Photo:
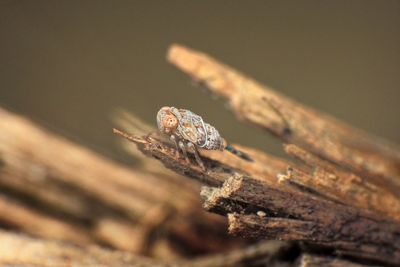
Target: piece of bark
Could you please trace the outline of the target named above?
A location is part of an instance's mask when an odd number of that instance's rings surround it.
[[[226,180],[221,189],[205,188],[202,192],[206,209],[221,214],[233,213],[244,214],[253,214],[250,220],[239,221],[243,218],[240,214],[236,221],[230,220],[230,232],[249,237],[270,238],[283,238],[287,240],[295,240],[306,241],[333,248],[341,253],[378,261],[392,263],[400,261],[400,227],[397,225],[378,217],[376,214],[336,203],[302,191],[292,191],[287,188],[247,177],[237,170],[227,167],[218,166],[218,163],[203,157],[207,171],[202,172],[198,166],[186,163],[185,159],[177,158],[173,148],[152,138],[146,137],[130,137],[132,141],[136,143],[143,152],[159,159],[168,167],[178,172],[205,182],[210,185],[221,184],[221,177],[225,176]],[[258,211],[269,217],[283,218],[269,225],[263,225],[266,218],[256,215]],[[251,229],[251,225],[257,227]]]
[[[326,256],[326,257],[318,255],[307,254],[303,254],[299,260],[297,266],[300,267],[354,267],[365,267],[369,266],[372,267],[372,265],[365,265],[363,264],[356,263],[343,259],[331,257]],[[373,265],[374,266],[380,266],[378,265]]]
[[[155,176],[159,179],[167,182],[170,186],[172,191],[178,191],[182,196],[178,197],[186,200],[184,201],[178,201],[177,205],[181,204],[188,201],[188,199],[192,199],[194,201],[198,201],[198,195],[192,193],[199,191],[200,185],[197,181],[188,179],[164,167],[159,161],[146,156],[135,146],[127,139],[117,139],[121,142],[122,146],[125,150],[139,161],[139,164],[135,165],[135,169]],[[135,115],[123,110],[119,109],[112,114],[113,122],[125,132],[128,133],[135,133],[135,135],[144,136],[153,136],[156,138],[160,138],[160,134],[154,126],[144,121]]]
[[[233,144],[233,146],[249,155],[253,160],[252,162],[246,161],[227,151],[206,150],[202,149],[198,152],[203,156],[235,168],[250,175],[255,178],[273,183],[278,183],[277,175],[286,171],[289,166],[301,167],[282,159],[265,153],[259,150],[237,144]],[[134,133],[135,136],[143,136],[152,137],[156,140],[160,140],[167,141],[167,138],[162,136],[156,128],[150,125],[133,114],[122,110],[118,110],[113,117],[116,124],[122,129],[124,133]],[[129,141],[129,134],[121,134],[127,139],[122,139],[124,149],[136,158],[140,160],[140,164],[138,167],[162,177],[166,179],[176,179],[178,176],[168,169],[164,168],[160,162],[151,158],[147,157]],[[179,179],[179,184],[186,183],[193,180],[185,179]]]
[[[183,159],[176,156],[176,151],[170,146],[153,138],[132,136],[125,136],[138,145],[145,154],[160,159],[167,167],[192,178],[200,180],[214,187],[205,187],[202,191],[202,195],[205,200],[204,207],[208,210],[219,214],[238,213],[237,217],[230,217],[230,232],[242,236],[261,238],[270,238],[305,241],[323,246],[330,247],[341,253],[392,264],[400,262],[400,227],[392,222],[388,221],[371,212],[340,204],[302,190],[290,190],[283,185],[270,183],[250,178],[241,172],[230,167],[203,157],[206,171],[202,171],[195,163],[189,164]],[[214,188],[221,185],[222,181],[221,177],[226,179],[221,188]],[[273,217],[272,221],[268,221],[269,217]]]
[[[257,179],[270,183],[275,184],[279,183],[278,178],[278,174],[285,172],[289,166],[301,168],[295,164],[287,161],[281,158],[276,157],[268,154],[256,149],[251,148],[236,144],[232,145],[239,150],[244,152],[250,156],[254,160],[250,162],[242,159],[231,153],[226,151],[200,150],[201,155],[206,157],[220,162],[226,165],[237,169],[243,172],[248,174]]]
[[[365,133],[333,118],[288,98],[269,88],[258,83],[235,70],[200,52],[178,45],[172,45],[168,53],[168,61],[186,73],[196,81],[206,85],[213,93],[226,99],[238,118],[267,130],[281,138],[286,142],[296,144],[315,154],[350,170],[399,195],[400,191],[400,149],[393,145]]]
[[[372,210],[400,223],[400,199],[392,193],[377,186],[348,171],[342,170],[334,165],[315,156],[295,145],[285,145],[285,150],[289,155],[293,156],[311,168],[310,174],[299,171],[295,169],[287,174],[286,181],[294,182],[308,187],[342,203],[367,210]]]
[[[216,161],[207,158],[203,158],[204,164],[207,172],[204,172],[201,167],[195,164],[189,163],[182,157],[178,156],[177,151],[170,144],[163,142],[150,136],[138,136],[125,133],[117,129],[113,129],[114,133],[119,135],[136,144],[139,150],[146,155],[160,160],[164,165],[166,167],[173,170],[179,174],[193,178],[207,185],[214,186],[222,185],[223,181],[231,175],[232,170],[229,166],[225,166]],[[189,155],[194,163],[194,157],[190,152]]]
[[[260,181],[255,180],[248,177],[238,175],[228,179],[220,189],[205,188],[201,194],[206,198],[204,206],[208,210],[223,214],[232,213],[228,216],[230,233],[245,237],[290,240],[306,241],[335,249],[341,253],[391,264],[400,263],[400,227],[388,221],[385,221],[371,213],[366,213],[354,208],[318,198],[305,194],[285,191],[279,188],[273,188]]]
[[[120,135],[131,142],[135,143],[140,151],[147,156],[157,159],[166,167],[184,176],[192,178],[204,184],[212,186],[220,186],[224,181],[235,173],[248,174],[254,174],[256,178],[272,185],[278,185],[284,187],[290,191],[290,186],[281,185],[276,177],[279,172],[286,170],[289,163],[282,159],[268,155],[259,151],[246,148],[244,150],[261,161],[245,162],[238,163],[238,161],[245,161],[245,160],[232,156],[227,152],[209,151],[202,150],[200,153],[202,160],[205,166],[205,170],[196,164],[193,153],[188,153],[190,160],[189,164],[184,158],[175,148],[172,144],[157,136],[152,136],[148,135],[142,136],[128,134],[117,129],[113,129],[114,133]],[[262,166],[268,163],[268,158],[272,166]]]

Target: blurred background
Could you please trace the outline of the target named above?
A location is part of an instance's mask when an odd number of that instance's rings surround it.
[[[179,43],[207,53],[262,82],[299,101],[333,115],[357,127],[400,144],[400,20],[400,1],[189,1],[40,1],[0,0],[0,105],[29,117],[52,130],[112,158],[128,163],[132,161],[116,144],[117,137],[113,137],[111,115],[115,108],[123,108],[155,125],[155,114],[161,106],[170,105],[189,109],[201,115],[209,122],[215,125],[228,140],[282,155],[280,144],[262,134],[261,130],[237,123],[234,117],[222,104],[192,85],[188,78],[166,62],[165,57],[168,47],[173,43]]]

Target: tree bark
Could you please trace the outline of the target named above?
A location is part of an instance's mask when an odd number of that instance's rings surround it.
[[[375,183],[396,194],[400,195],[400,150],[395,146],[352,127],[329,116],[297,102],[287,97],[282,95],[270,88],[262,85],[207,55],[180,45],[172,45],[168,53],[168,61],[186,73],[193,79],[209,88],[211,92],[226,99],[230,105],[237,118],[267,130],[279,137],[285,142],[293,143],[329,161],[349,169],[353,172],[367,178]]]
[[[188,163],[182,158],[178,157],[173,147],[154,138],[131,136],[124,135],[136,144],[144,153],[160,160],[167,167],[180,173],[203,182],[211,186],[203,188],[201,195],[205,200],[204,205],[205,209],[223,215],[228,215],[229,223],[229,232],[234,235],[259,239],[271,239],[303,241],[334,249],[338,253],[385,264],[396,264],[400,262],[400,226],[392,221],[383,219],[374,213],[338,203],[301,189],[290,188],[279,183],[275,184],[255,179],[234,168],[203,157],[206,169],[204,172],[198,165]]]

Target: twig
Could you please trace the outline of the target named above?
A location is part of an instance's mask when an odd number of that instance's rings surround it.
[[[199,167],[194,164],[187,163],[183,157],[179,157],[174,146],[157,137],[148,135],[144,136],[131,135],[122,131],[117,129],[113,129],[114,133],[123,137],[136,144],[139,150],[146,155],[159,160],[168,168],[182,175],[190,177],[203,183],[212,186],[216,186],[220,185],[235,172],[250,174],[258,179],[268,183],[277,185],[279,182],[276,175],[286,170],[289,165],[287,161],[267,154],[257,150],[237,145],[237,147],[250,155],[254,160],[252,163],[241,159],[227,152],[201,150],[200,152],[202,159],[205,163],[206,171],[204,171]],[[188,153],[192,160],[194,163],[194,155]],[[290,165],[298,166],[291,162]]]
[[[169,144],[149,136],[140,137],[121,132],[120,130],[114,129],[114,133],[122,136],[135,143],[139,149],[146,155],[160,160],[166,167],[175,171],[180,174],[193,178],[203,183],[213,186],[221,185],[226,178],[229,177],[231,171],[229,167],[207,158],[203,158],[205,166],[207,171],[205,173],[202,168],[196,165],[188,163],[183,157],[178,157],[175,148]],[[192,163],[194,159],[193,155],[189,153],[192,158]]]

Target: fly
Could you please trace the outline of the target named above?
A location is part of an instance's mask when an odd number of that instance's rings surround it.
[[[204,165],[198,153],[198,148],[209,150],[221,150],[219,151],[227,150],[245,160],[249,161],[253,161],[247,154],[236,149],[227,143],[221,136],[215,127],[207,123],[205,123],[202,117],[186,109],[178,109],[174,107],[162,107],[157,114],[157,123],[159,131],[169,136],[172,142],[175,144],[177,151],[182,150],[185,159],[189,164],[189,159],[187,155],[187,150],[193,153],[198,164],[203,169],[205,169]]]

